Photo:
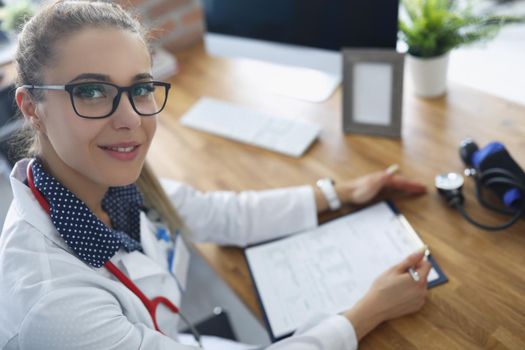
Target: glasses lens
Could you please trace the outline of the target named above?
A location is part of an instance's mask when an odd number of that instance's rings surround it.
[[[76,85],[72,92],[74,107],[79,115],[90,118],[96,118],[103,117],[111,113],[113,105],[113,100],[118,92],[117,88],[111,85],[100,83],[85,83],[87,84]]]
[[[133,101],[137,112],[142,115],[153,115],[159,113],[164,106],[167,96],[167,87],[161,84],[154,82],[146,82],[140,83],[134,85],[131,91]]]

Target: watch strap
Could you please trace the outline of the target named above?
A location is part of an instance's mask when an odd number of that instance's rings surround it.
[[[316,185],[319,189],[325,198],[331,211],[334,211],[340,209],[342,205],[340,200],[337,195],[334,185],[335,184],[333,180],[329,178],[319,179],[316,183]]]

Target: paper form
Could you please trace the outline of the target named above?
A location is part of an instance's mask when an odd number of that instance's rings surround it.
[[[325,224],[313,230],[276,241],[246,249],[246,255],[273,334],[277,338],[292,332],[313,315],[319,312],[328,313],[337,313],[349,309],[364,295],[378,275],[424,245],[415,232],[410,231],[385,202],[373,206]],[[431,281],[440,277],[433,268],[428,280]]]

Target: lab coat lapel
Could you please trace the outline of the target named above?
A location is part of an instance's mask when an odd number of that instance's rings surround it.
[[[19,219],[27,222],[41,232],[48,238],[61,247],[70,252],[70,250],[66,243],[60,237],[48,214],[40,205],[29,187],[24,184],[26,177],[26,171],[29,160],[28,158],[17,163],[13,169],[10,178],[11,186],[13,193],[13,204]]]
[[[11,186],[13,191],[14,201],[13,201],[18,218],[29,223],[55,243],[67,251],[71,252],[71,250],[59,235],[48,214],[42,208],[36,199],[28,186],[24,184],[26,177],[26,171],[29,160],[28,158],[17,163],[12,171],[10,178]],[[141,242],[145,253],[149,259],[141,253],[137,251],[122,255],[121,263],[124,265],[129,277],[133,280],[141,279],[149,276],[166,274],[167,266],[167,258],[166,253],[156,241],[154,227],[143,212],[141,212]]]
[[[123,255],[120,261],[126,270],[128,276],[131,280],[135,281],[156,275],[161,275],[166,274],[166,271],[161,268],[156,262],[149,258],[145,255],[138,251],[134,251]]]
[[[148,218],[145,213],[141,211],[140,216],[140,234],[141,244],[145,255],[146,255],[153,260],[160,266],[166,270],[168,269],[167,253],[165,247],[161,244],[159,242],[156,235],[156,227]]]
[[[147,218],[147,216],[141,211],[140,226],[141,232],[140,230],[141,243],[144,253],[144,254],[137,251],[132,252],[123,256],[121,261],[127,271],[128,276],[133,280],[138,280],[149,276],[166,274],[167,270],[167,258],[166,253],[158,243],[155,234],[155,227]]]

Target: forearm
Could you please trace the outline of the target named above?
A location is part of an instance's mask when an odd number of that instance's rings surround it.
[[[251,243],[273,239],[286,235],[307,230],[317,226],[317,216],[313,191],[311,186],[302,186],[260,191],[246,191],[239,193],[227,191],[219,191],[201,192],[188,185],[171,180],[162,180],[162,185],[179,214],[188,227],[191,234],[190,238],[195,241],[206,241],[224,244],[244,246]]]
[[[294,335],[281,341],[274,343],[266,349],[271,350],[318,350],[322,349],[337,350],[356,350],[358,346],[357,338],[354,330],[352,324],[347,321],[343,315],[333,315],[328,317],[319,315],[320,317],[316,319],[315,318],[308,320],[306,324],[301,325]]]

